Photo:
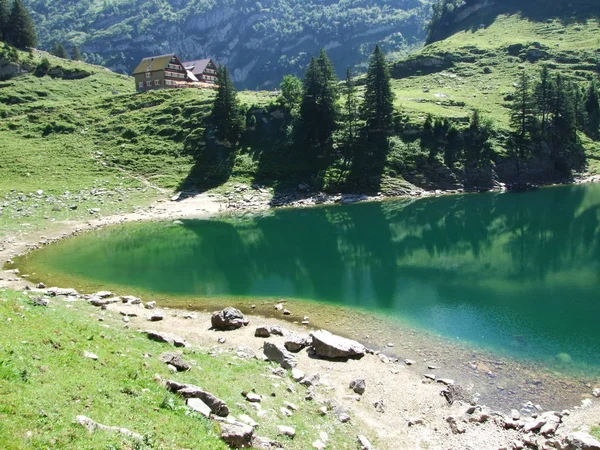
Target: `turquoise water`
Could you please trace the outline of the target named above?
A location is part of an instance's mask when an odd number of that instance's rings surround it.
[[[525,194],[480,194],[303,209],[279,210],[251,218],[230,217],[211,220],[184,220],[181,224],[163,223],[128,224],[82,235],[34,252],[18,263],[24,273],[35,273],[37,278],[60,285],[113,286],[168,296],[191,296],[198,305],[207,299],[241,297],[251,300],[268,297],[302,299],[370,310],[442,335],[525,358],[540,360],[556,360],[600,368],[600,184],[539,189]]]

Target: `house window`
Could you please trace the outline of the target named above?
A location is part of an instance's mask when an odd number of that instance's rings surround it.
[[[151,81],[146,81],[146,85],[147,87],[151,87],[152,84]]]
[[[138,83],[138,88],[142,88],[144,87],[144,83],[143,81]]]
[[[147,79],[151,78],[151,74],[150,72],[146,72],[145,74],[145,78]]]
[[[154,80],[154,85],[156,86],[160,86],[160,80],[156,79],[158,80]]]

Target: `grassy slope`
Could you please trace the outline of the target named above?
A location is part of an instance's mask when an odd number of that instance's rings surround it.
[[[141,95],[135,94],[133,79],[113,73],[103,68],[59,59],[49,56],[51,67],[77,68],[90,72],[90,76],[79,80],[68,80],[46,76],[39,77],[31,73],[20,75],[0,83],[0,137],[2,144],[0,155],[0,237],[5,233],[25,229],[40,229],[60,220],[90,218],[89,209],[98,208],[101,215],[130,211],[137,206],[146,204],[158,194],[159,190],[150,186],[170,190],[175,188],[185,179],[193,165],[193,157],[183,152],[183,140],[186,134],[200,125],[197,116],[209,112],[213,91],[190,89],[160,91]],[[268,93],[241,93],[242,101],[252,104],[261,104],[271,100]],[[35,53],[32,58],[25,53],[19,53],[20,60],[28,65],[35,65],[41,61],[43,53]],[[104,189],[108,193],[97,195],[98,189]]]
[[[354,434],[343,431],[350,425],[343,425],[332,417],[323,417],[318,414],[319,405],[305,402],[303,388],[294,394],[287,392],[283,378],[276,384],[267,376],[269,364],[256,360],[242,360],[229,352],[217,357],[210,356],[208,350],[193,348],[184,350],[186,360],[196,360],[197,366],[187,373],[173,374],[157,359],[161,352],[173,350],[168,345],[150,341],[136,331],[123,329],[120,317],[106,316],[104,322],[99,322],[85,302],[74,302],[69,309],[57,299],[47,308],[33,306],[27,297],[13,291],[0,291],[0,317],[3,323],[0,335],[0,448],[7,450],[31,448],[95,449],[138,448],[168,449],[173,448],[215,449],[228,448],[219,440],[216,427],[198,414],[189,414],[182,400],[152,380],[154,375],[198,385],[225,400],[234,416],[247,413],[260,423],[259,435],[277,438],[277,425],[284,423],[296,427],[296,439],[278,438],[290,449],[307,449],[323,430],[329,434],[332,448],[355,448]],[[259,419],[251,408],[245,411],[235,404],[242,402],[241,391],[254,389],[259,393],[276,393],[275,397],[266,397],[262,407],[278,411],[286,400],[301,406],[292,418],[281,418],[276,414],[269,414]],[[91,434],[73,422],[77,415],[85,415],[103,424],[124,427],[147,436],[146,443],[139,445],[129,439],[99,431]],[[94,361],[83,357],[84,350],[98,354],[100,360]]]
[[[559,19],[540,22],[530,21],[517,15],[499,16],[490,26],[472,31],[461,31],[446,39],[426,47],[410,60],[431,56],[438,57],[451,57],[457,61],[452,68],[436,73],[393,80],[393,88],[396,94],[396,106],[404,110],[412,122],[421,124],[427,114],[467,121],[472,109],[477,109],[500,129],[507,129],[509,117],[505,96],[514,92],[514,83],[518,83],[520,71],[524,70],[535,76],[545,62],[586,85],[594,67],[599,62],[597,52],[600,47],[600,26],[597,20],[564,24]],[[549,60],[530,63],[508,54],[507,47],[513,44],[523,44],[526,48],[535,41],[546,47],[551,56]],[[600,173],[600,146],[582,137],[590,155],[590,172]]]

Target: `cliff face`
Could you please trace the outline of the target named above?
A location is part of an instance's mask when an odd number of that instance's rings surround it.
[[[424,41],[424,25],[429,13],[429,0],[388,0],[377,2],[366,0],[265,0],[261,2],[245,0],[225,0],[221,2],[168,0],[123,0],[117,5],[107,2],[101,7],[91,0],[83,0],[74,5],[67,0],[57,0],[49,4],[44,0],[27,0],[39,30],[42,47],[48,48],[56,41],[79,45],[90,62],[103,64],[118,72],[129,73],[141,57],[174,52],[183,59],[210,57],[229,67],[239,88],[271,88],[277,86],[283,75],[289,73],[301,75],[312,56],[322,48],[327,49],[340,76],[348,66],[361,70],[376,43],[380,43],[389,55],[401,56]]]

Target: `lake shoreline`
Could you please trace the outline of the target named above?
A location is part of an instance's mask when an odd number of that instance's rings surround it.
[[[222,213],[229,214],[237,214],[229,208],[223,208],[222,203],[215,201],[215,197],[208,194],[201,194],[196,196],[167,202],[159,202],[144,211],[135,213],[108,217],[84,223],[69,223],[52,234],[48,233],[44,235],[40,233],[27,235],[19,241],[14,241],[11,248],[0,253],[1,260],[12,259],[20,247],[21,255],[35,249],[80,233],[100,229],[108,226],[142,221],[188,219],[206,219]],[[8,279],[0,280],[0,287],[6,287],[10,289],[24,289],[32,284],[26,279],[6,271],[3,277]],[[442,420],[448,412],[444,407],[433,401],[434,396],[428,396],[424,401],[430,405],[429,410],[434,409],[436,417],[432,421]],[[268,315],[264,308],[262,311],[254,311],[251,320],[256,321],[268,320],[286,327],[291,327],[289,321],[264,317]],[[387,353],[392,361],[385,363],[383,358],[375,360],[375,364],[381,365],[382,370],[386,371],[395,364],[401,363],[393,361],[393,349],[388,349]],[[484,360],[481,374],[485,379],[486,369],[493,369],[494,360]],[[410,383],[423,384],[424,380],[421,375],[410,373]],[[580,386],[576,389],[582,392],[587,392],[587,398],[591,397],[592,386]],[[425,352],[430,351],[434,341],[430,340],[424,343]],[[350,338],[362,340],[360,333],[355,332]],[[376,413],[373,417],[374,428],[378,427],[376,418],[380,417]],[[430,359],[419,354],[420,358],[424,360],[421,365]],[[583,416],[587,416],[589,410],[581,410]],[[357,370],[365,370],[365,366],[358,365]],[[408,412],[418,414],[424,409],[422,409]],[[464,364],[467,360],[462,358],[458,364]],[[249,210],[259,212],[269,208],[264,208],[256,210]],[[591,181],[598,181],[597,177],[588,179]],[[301,316],[303,311],[293,311]],[[515,402],[515,407],[518,407],[520,402]],[[295,206],[313,206],[311,205],[291,205]],[[421,372],[425,372],[425,368],[420,368]],[[545,385],[543,380],[544,389],[548,389]],[[546,395],[553,395],[549,391]],[[593,408],[598,408],[597,403]],[[444,372],[442,376],[448,376]],[[439,396],[439,391],[435,395]],[[265,308],[269,308],[268,304]]]

